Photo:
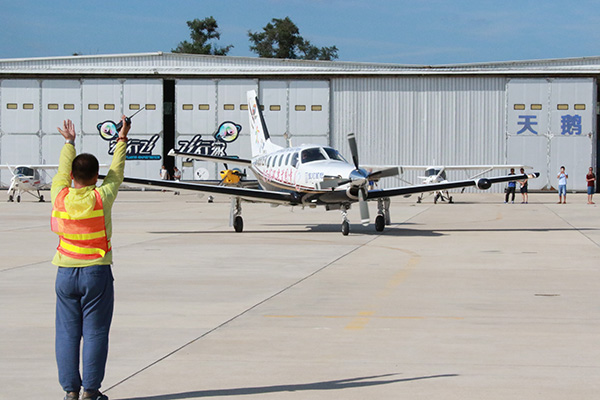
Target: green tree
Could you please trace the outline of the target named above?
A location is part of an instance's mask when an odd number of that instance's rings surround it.
[[[184,41],[179,43],[179,45],[171,52],[178,53],[200,54],[217,55],[226,55],[233,46],[232,44],[225,47],[221,47],[217,46],[210,41],[214,39],[219,40],[220,38],[220,34],[218,30],[218,25],[215,19],[211,16],[202,20],[196,19],[186,22],[191,31],[190,36],[193,42]]]
[[[306,60],[333,60],[338,58],[338,50],[336,46],[318,48],[300,36],[298,27],[291,21],[289,17],[282,19],[273,18],[271,22],[264,27],[262,32],[248,32],[251,43],[250,50],[256,53],[263,58],[305,59]]]

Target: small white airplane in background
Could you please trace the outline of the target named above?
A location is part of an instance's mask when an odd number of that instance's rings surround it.
[[[0,166],[0,168],[8,169],[12,175],[8,193],[9,197],[7,201],[12,202],[14,201],[21,202],[21,194],[28,193],[37,198],[41,202],[45,201],[43,196],[38,192],[46,186],[46,182],[43,175],[39,172],[51,169],[58,169],[58,165],[45,165],[6,165]]]
[[[462,187],[475,186],[481,189],[487,189],[494,183],[505,182],[516,179],[536,178],[540,173],[472,179],[450,182],[426,184],[387,189],[369,190],[369,182],[375,182],[384,177],[394,176],[398,174],[398,167],[371,167],[370,173],[360,167],[355,134],[350,133],[348,137],[353,162],[348,162],[338,151],[328,146],[312,145],[304,145],[286,148],[276,145],[271,140],[254,90],[247,93],[249,115],[250,137],[252,148],[252,159],[242,159],[231,157],[210,156],[171,150],[169,155],[206,161],[236,164],[250,168],[258,180],[259,189],[126,177],[123,182],[228,195],[231,199],[230,224],[238,232],[243,231],[243,220],[241,214],[241,206],[242,200],[250,202],[263,202],[272,204],[308,207],[324,206],[326,210],[340,210],[342,214],[342,235],[348,235],[350,228],[347,214],[352,204],[358,203],[362,225],[369,225],[369,214],[368,201],[377,200],[377,216],[375,220],[376,231],[383,231],[385,226],[390,224],[390,197]]]
[[[422,184],[431,184],[444,183],[448,182],[447,178],[446,171],[454,171],[459,170],[466,171],[481,171],[467,179],[475,179],[491,171],[501,169],[506,170],[515,169],[517,172],[520,168],[529,169],[533,167],[522,165],[461,165],[439,166],[426,166],[410,165],[408,166],[398,166],[401,175],[406,170],[424,170],[426,175],[417,177],[422,180]],[[417,199],[417,203],[421,203],[425,196],[434,194],[434,204],[439,200],[453,203],[453,197],[449,194],[448,190],[439,190],[420,194]],[[401,178],[400,178],[404,183],[413,184]],[[464,186],[461,192],[464,192]]]

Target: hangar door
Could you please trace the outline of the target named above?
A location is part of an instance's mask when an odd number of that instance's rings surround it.
[[[551,189],[557,187],[557,176],[560,166],[564,165],[569,176],[568,190],[586,190],[585,176],[590,166],[594,165],[594,152],[596,117],[595,113],[596,85],[593,79],[510,79],[507,84],[507,163],[521,163],[532,166],[534,170],[540,172],[540,178],[530,181],[530,189]]]
[[[243,158],[251,158],[248,109],[246,102],[246,94],[249,89],[257,91],[269,133],[273,142],[281,146],[287,146],[286,133],[290,136],[292,145],[312,143],[325,145],[329,143],[329,81],[268,80],[240,79],[182,79],[175,82],[175,146],[181,151],[205,154],[236,156]],[[223,166],[207,162],[177,159],[176,164],[183,172],[183,179],[219,179],[218,173]],[[218,130],[224,122],[230,122],[241,127],[237,139],[226,142],[219,139]]]

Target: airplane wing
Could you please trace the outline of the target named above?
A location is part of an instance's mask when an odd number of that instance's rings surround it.
[[[58,169],[60,165],[56,164],[20,164],[16,165],[0,165],[0,168],[6,169],[13,170],[18,167],[25,167],[33,169],[39,169],[43,170],[50,169]],[[111,165],[107,164],[100,164],[99,167],[108,167]]]
[[[59,165],[58,164],[54,165],[48,164],[42,164],[38,165],[34,164],[21,164],[17,165],[0,165],[0,168],[6,169],[13,170],[18,167],[25,167],[35,169],[58,169]]]
[[[218,194],[241,198],[247,201],[261,202],[265,202],[288,205],[296,205],[300,203],[300,199],[292,193],[271,191],[238,187],[213,185],[207,184],[199,184],[187,182],[159,180],[148,179],[144,178],[125,177],[124,182],[128,183],[169,188],[174,189],[188,190]],[[98,178],[104,179],[106,175],[100,174]]]
[[[532,169],[533,167],[525,165],[520,164],[516,164],[512,165],[507,164],[505,165],[441,165],[431,165],[427,166],[423,165],[409,165],[397,166],[401,170],[425,170],[432,167],[437,168],[442,168],[445,170],[484,170],[507,169],[514,168],[516,169],[521,168],[528,169]]]
[[[426,184],[387,189],[375,190],[368,191],[368,199],[372,199],[426,192],[446,190],[456,188],[475,186],[480,189],[484,190],[490,188],[491,184],[512,181],[527,179],[533,179],[539,177],[539,173],[537,172],[531,174],[525,174],[511,175],[489,178],[483,178],[432,184]]]
[[[251,160],[234,157],[225,156],[199,155],[200,154],[181,152],[172,148],[167,155],[171,156],[175,156],[185,158],[189,158],[202,161],[216,162],[236,164],[240,165],[249,166],[253,163]]]

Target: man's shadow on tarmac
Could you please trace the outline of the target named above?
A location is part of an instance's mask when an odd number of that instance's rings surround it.
[[[456,374],[437,375],[398,379],[375,380],[381,378],[393,376],[398,374],[387,374],[381,375],[311,383],[268,386],[256,387],[207,390],[141,397],[125,398],[119,400],[169,400],[188,399],[208,397],[235,396],[270,393],[284,392],[337,390],[381,385],[421,380],[453,377],[460,376]]]

